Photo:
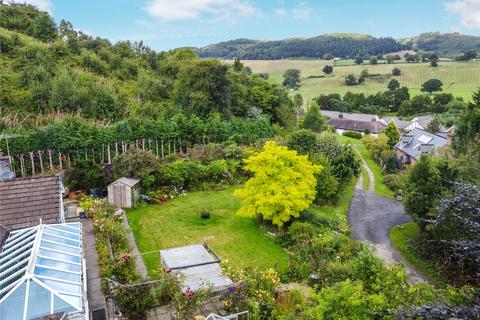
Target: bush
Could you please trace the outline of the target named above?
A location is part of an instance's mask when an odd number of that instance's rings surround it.
[[[149,151],[133,148],[113,159],[113,170],[115,178],[119,178],[124,176],[131,177],[137,177],[141,179],[141,183],[143,187],[148,188],[152,186],[155,182],[155,177],[154,173],[159,163],[155,156]]]
[[[287,144],[288,148],[296,151],[300,154],[305,155],[314,154],[317,150],[317,135],[311,131],[306,129],[302,129],[297,131],[289,136]]]
[[[191,189],[199,186],[206,178],[208,172],[208,168],[200,162],[185,159],[183,160],[178,160],[168,164],[160,165],[156,173],[156,183],[165,186],[173,186],[178,188]]]
[[[384,176],[383,177],[383,182],[388,188],[394,192],[405,189],[404,188],[404,181],[401,175],[399,174],[388,174]]]
[[[87,190],[99,187],[102,188],[106,185],[106,178],[103,171],[102,167],[92,161],[85,160],[83,161],[77,161],[73,168],[68,169],[66,173],[66,177],[68,185],[74,190]]]
[[[342,135],[348,137],[356,139],[361,139],[363,135],[359,132],[355,131],[346,131],[342,133]]]
[[[219,183],[231,178],[232,176],[228,169],[228,164],[226,160],[215,160],[210,163],[207,168],[207,174],[206,178],[215,183]]]

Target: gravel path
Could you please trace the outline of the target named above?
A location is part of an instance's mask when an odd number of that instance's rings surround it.
[[[411,217],[405,215],[403,206],[400,202],[382,197],[374,193],[374,177],[372,172],[359,152],[354,147],[354,149],[362,160],[363,165],[367,172],[369,180],[369,190],[363,190],[363,182],[357,182],[349,209],[349,222],[352,227],[352,233],[354,238],[358,240],[370,243],[378,256],[387,264],[393,264],[401,262],[406,265],[406,273],[409,277],[409,283],[425,282],[425,278],[412,267],[392,245],[389,236],[390,229],[395,226],[401,224],[411,221]],[[360,180],[366,177],[362,177]]]

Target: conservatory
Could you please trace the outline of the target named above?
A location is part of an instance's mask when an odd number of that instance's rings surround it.
[[[68,314],[68,319],[88,319],[88,305],[86,299],[86,285],[83,277],[85,265],[82,255],[82,239],[80,223],[76,223],[40,225],[10,232],[0,253],[0,319],[19,320],[33,319],[53,314]]]

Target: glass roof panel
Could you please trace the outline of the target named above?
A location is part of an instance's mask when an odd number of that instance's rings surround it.
[[[81,259],[82,258],[78,255],[72,255],[67,253],[63,253],[46,249],[41,247],[39,251],[39,255],[50,258],[59,259],[64,261],[68,261],[78,263],[80,263]]]
[[[51,305],[52,293],[34,281],[29,280],[30,284],[28,297],[27,312],[27,319],[31,319],[41,317],[50,314]]]
[[[77,285],[53,280],[40,278],[39,280],[40,280],[48,286],[60,292],[76,294],[80,294],[81,292],[81,284]]]
[[[37,260],[37,264],[60,269],[70,271],[81,273],[81,266],[78,264],[69,263],[47,258],[42,257],[38,257]]]
[[[81,231],[79,223],[67,224],[41,225],[31,228],[15,231],[10,233],[5,245],[0,253],[0,319],[31,319],[62,311],[70,312],[82,310],[82,269],[81,265],[82,253]],[[28,274],[27,270],[33,274]],[[27,314],[23,314],[25,309]]]
[[[77,246],[78,248],[64,246],[60,244],[54,243],[56,242],[42,241],[41,243],[41,247],[45,247],[44,248],[56,250],[62,252],[70,253],[78,255],[80,255],[81,251],[78,245]]]
[[[51,278],[59,279],[73,282],[77,282],[80,283],[81,279],[81,278],[80,274],[71,273],[47,268],[40,266],[36,265],[34,272],[36,275],[43,276]]]
[[[26,282],[21,285],[13,292],[4,301],[0,303],[0,319],[23,319],[23,314],[25,301],[26,291]]]

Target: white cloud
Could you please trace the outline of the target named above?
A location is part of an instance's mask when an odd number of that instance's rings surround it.
[[[288,13],[287,9],[283,8],[277,8],[273,10],[275,11],[274,12],[278,15],[283,16],[287,14]]]
[[[476,29],[480,29],[480,0],[457,0],[453,1],[444,3],[446,10],[451,13],[458,14],[460,18],[462,25],[468,28]]]
[[[216,19],[229,19],[236,15],[245,16],[257,15],[258,11],[248,0],[172,0],[150,0],[146,7],[147,12],[152,16],[164,21],[186,20],[197,19],[205,15],[207,15]]]
[[[14,1],[17,3],[23,3],[30,4],[36,7],[40,10],[43,11],[52,12],[52,10],[53,6],[51,1],[49,0],[21,0],[19,1]]]
[[[297,19],[304,20],[309,20],[314,12],[314,10],[303,5],[301,5],[296,8],[294,8],[292,12],[294,17]]]

